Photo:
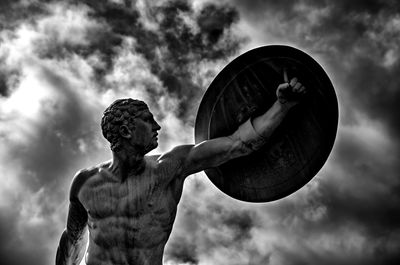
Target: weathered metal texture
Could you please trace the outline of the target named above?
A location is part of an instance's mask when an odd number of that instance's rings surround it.
[[[295,77],[308,89],[307,96],[296,106],[292,109],[264,147],[248,156],[232,160],[216,168],[205,170],[207,176],[220,190],[234,198],[245,201],[254,202],[265,202],[279,199],[292,193],[300,188],[313,178],[322,167],[329,156],[335,140],[338,121],[338,104],[333,86],[329,78],[321,66],[307,54],[293,47],[277,45],[259,47],[247,52],[236,58],[223,69],[215,78],[204,95],[197,114],[195,129],[195,139],[196,143],[221,136],[225,136],[234,132],[240,124],[246,121],[249,117],[261,114],[268,110],[276,99],[276,90],[279,84],[284,82],[283,73],[285,68],[290,78]]]

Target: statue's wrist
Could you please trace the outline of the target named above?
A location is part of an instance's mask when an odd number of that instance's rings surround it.
[[[286,113],[287,112],[294,106],[293,104],[285,100],[286,101],[283,101],[277,100],[276,103],[279,109],[279,111]]]

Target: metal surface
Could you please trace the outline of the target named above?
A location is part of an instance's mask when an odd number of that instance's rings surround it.
[[[245,201],[254,202],[265,202],[279,199],[288,195],[299,189],[315,176],[324,164],[333,146],[336,135],[338,120],[338,106],[334,89],[327,75],[320,65],[307,54],[293,47],[274,45],[260,47],[247,52],[236,58],[223,69],[215,78],[204,95],[197,114],[195,128],[195,139],[196,143],[221,136],[225,136],[234,132],[238,126],[249,118],[264,113],[276,100],[276,90],[279,84],[284,82],[283,77],[284,69],[288,74],[290,78],[297,77],[309,92],[303,101],[292,109],[264,147],[248,156],[232,160],[216,168],[210,169],[205,171],[210,180],[222,191],[234,198]]]

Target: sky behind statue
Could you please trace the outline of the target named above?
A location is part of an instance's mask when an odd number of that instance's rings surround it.
[[[53,264],[56,247],[66,220],[68,188],[76,169],[99,163],[110,156],[99,129],[102,111],[117,98],[127,97],[140,98],[149,103],[156,118],[164,129],[159,135],[160,145],[155,152],[162,153],[179,143],[193,143],[193,125],[199,100],[210,82],[226,63],[238,54],[260,45],[273,44],[288,44],[305,51],[322,64],[335,86],[339,101],[340,119],[337,139],[331,155],[325,166],[309,184],[284,200],[261,205],[253,205],[233,200],[220,192],[205,177],[198,174],[187,179],[178,211],[174,230],[165,251],[165,264],[346,264],[397,264],[400,241],[399,186],[399,83],[399,1],[268,1],[220,1],[206,5],[207,1],[131,1],[72,1],[0,1],[1,30],[0,35],[0,165],[1,169],[0,202],[0,253],[2,264]]]

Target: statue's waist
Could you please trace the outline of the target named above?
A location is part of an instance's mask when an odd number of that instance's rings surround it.
[[[159,225],[155,226],[154,225],[132,226],[127,225],[123,226],[110,223],[106,226],[103,226],[95,228],[89,228],[89,230],[91,241],[97,245],[104,248],[117,247],[124,249],[128,248],[132,249],[146,247],[146,248],[156,246],[160,244],[165,244],[170,234],[171,228],[167,229],[164,227]]]
[[[115,247],[103,248],[89,242],[88,252],[86,258],[86,265],[112,265],[116,264],[133,265],[151,264],[158,265],[162,265],[162,259],[165,243],[151,248],[128,247],[128,248]]]

